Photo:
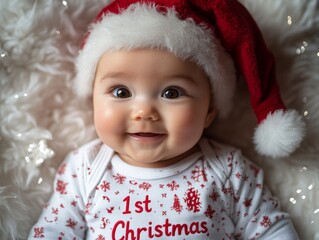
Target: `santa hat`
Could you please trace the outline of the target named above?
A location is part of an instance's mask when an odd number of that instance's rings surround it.
[[[236,85],[236,75],[235,66],[245,80],[249,89],[251,104],[257,119],[258,125],[255,132],[254,141],[258,153],[274,157],[286,157],[298,147],[304,136],[304,123],[302,117],[294,110],[287,110],[281,98],[275,75],[275,65],[273,56],[267,48],[260,31],[248,11],[237,0],[217,0],[211,1],[193,0],[116,0],[101,10],[91,26],[83,44],[77,63],[76,91],[79,96],[86,97],[91,95],[94,76],[99,59],[106,51],[127,50],[141,48],[150,48],[167,50],[184,59],[189,59],[199,65],[209,77],[214,98],[219,115],[223,117],[227,115],[231,109],[234,92]]]

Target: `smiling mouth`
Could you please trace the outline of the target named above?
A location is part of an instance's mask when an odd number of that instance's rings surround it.
[[[162,140],[163,138],[166,134],[159,133],[145,132],[138,132],[136,133],[129,133],[129,136],[138,141],[148,143],[154,143]]]
[[[160,133],[142,132],[139,132],[137,133],[130,133],[129,135],[133,137],[142,138],[148,138],[161,137],[165,135]]]

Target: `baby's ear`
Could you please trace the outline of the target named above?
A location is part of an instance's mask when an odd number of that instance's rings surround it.
[[[214,103],[213,98],[212,96],[211,99],[208,111],[207,113],[204,127],[207,128],[209,127],[215,118],[217,114],[217,110]]]

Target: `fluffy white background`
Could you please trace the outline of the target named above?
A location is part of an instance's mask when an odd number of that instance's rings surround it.
[[[0,150],[0,239],[26,239],[30,227],[36,220],[52,189],[52,180],[56,168],[68,152],[95,137],[90,103],[79,102],[72,92],[72,84],[74,76],[74,60],[78,53],[80,43],[88,24],[108,0],[48,0],[44,1],[28,0],[1,0],[0,9],[0,48],[5,51],[0,59]],[[302,240],[319,239],[319,86],[319,58],[317,54],[319,50],[319,4],[317,0],[241,0],[253,14],[263,32],[269,46],[273,51],[277,60],[278,77],[285,103],[290,107],[296,108],[303,114],[307,125],[307,137],[299,150],[288,159],[273,159],[260,157],[254,152],[251,140],[255,125],[255,120],[250,108],[248,94],[244,83],[239,83],[234,110],[227,120],[217,121],[209,132],[220,140],[242,148],[246,155],[265,169],[267,183],[282,202],[282,207],[292,215],[294,223]],[[54,157],[45,161],[40,167],[25,161],[25,157],[31,154],[27,151],[29,144],[38,142],[42,139],[46,140],[49,146],[55,153]],[[289,15],[292,22],[288,25]],[[302,54],[296,54],[299,48]],[[230,139],[230,133],[236,137]]]

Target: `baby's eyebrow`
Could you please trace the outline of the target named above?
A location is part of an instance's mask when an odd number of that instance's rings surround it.
[[[182,80],[186,80],[186,81],[196,85],[198,85],[198,84],[192,76],[185,74],[173,74],[165,76],[165,79],[171,80],[178,79]]]
[[[111,78],[112,79],[123,78],[127,78],[128,75],[126,73],[122,72],[111,72],[104,74],[100,79],[100,81],[104,81]]]

